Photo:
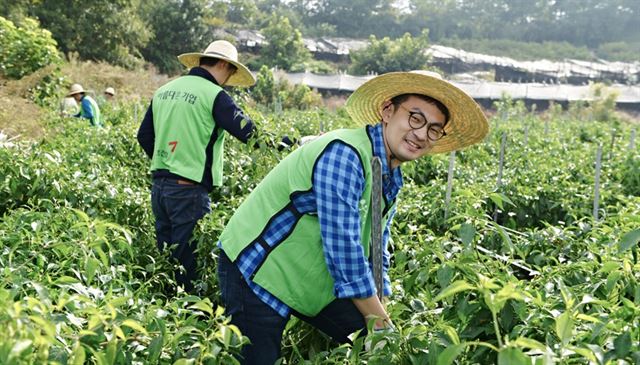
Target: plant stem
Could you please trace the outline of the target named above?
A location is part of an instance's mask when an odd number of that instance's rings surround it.
[[[503,347],[503,343],[501,338],[501,334],[499,328],[497,318],[497,314],[496,312],[492,310],[491,313],[492,313],[494,328],[497,338],[499,346],[499,348],[502,348]]]

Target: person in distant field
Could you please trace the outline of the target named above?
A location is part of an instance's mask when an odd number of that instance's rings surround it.
[[[107,87],[104,91],[104,97],[106,101],[111,101],[115,95],[115,91],[113,87]]]
[[[78,113],[78,105],[74,98],[65,96],[61,101],[60,104],[60,115],[63,116],[72,116]]]
[[[395,211],[396,197],[403,183],[400,165],[427,155],[457,150],[481,141],[488,132],[488,123],[482,111],[472,98],[434,73],[416,71],[383,74],[364,83],[347,100],[347,110],[352,119],[365,127],[332,131],[304,144],[281,161],[250,194],[234,213],[219,238],[218,280],[226,313],[251,343],[243,347],[240,361],[244,364],[272,364],[279,358],[283,330],[292,314],[318,328],[339,343],[349,342],[349,334],[366,328],[368,319],[374,320],[374,330],[394,330],[383,302],[379,299],[372,274],[370,258],[372,159],[378,156],[382,161],[383,232],[383,297],[392,294],[387,270],[391,259],[387,247],[390,223]]]
[[[80,84],[72,84],[70,90],[66,97],[73,97],[76,102],[80,104],[80,109],[78,113],[72,116],[82,118],[83,118],[88,120],[91,126],[101,127],[102,125],[100,115],[100,110],[96,101],[92,98],[86,94],[86,92]]]
[[[257,132],[254,124],[236,104],[222,86],[250,87],[257,81],[246,66],[239,62],[236,48],[229,42],[220,40],[210,43],[204,52],[187,53],[178,56],[178,60],[190,70],[188,74],[171,81],[159,88],[155,93],[137,133],[138,142],[151,160],[150,170],[153,178],[151,197],[155,223],[157,246],[162,251],[166,247],[177,244],[170,254],[181,264],[182,269],[175,272],[176,281],[186,292],[195,293],[193,281],[197,279],[197,267],[196,244],[191,242],[192,232],[199,220],[210,211],[210,198],[207,194],[222,183],[225,135],[229,134],[246,144]]]

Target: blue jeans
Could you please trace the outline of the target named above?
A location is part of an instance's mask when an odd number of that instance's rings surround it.
[[[192,281],[197,279],[197,269],[196,244],[191,242],[192,232],[199,219],[210,212],[210,201],[207,190],[199,184],[189,185],[178,184],[175,179],[163,178],[155,178],[153,184],[151,196],[152,204],[152,209],[156,219],[155,225],[157,246],[161,252],[165,246],[178,245],[171,252],[171,256],[177,260],[184,268],[184,274],[179,270],[175,270],[175,277],[178,284],[183,286],[186,292],[192,293],[194,288]]]
[[[231,262],[224,251],[220,250],[218,265],[218,276],[222,299],[225,306],[225,313],[231,317],[231,323],[237,326],[243,334],[249,338],[252,344],[243,346],[241,363],[247,365],[272,365],[280,357],[282,335],[289,318],[283,317],[257,297],[246,282],[235,264]],[[346,343],[350,342],[348,335],[358,330],[366,328],[366,324],[362,315],[350,299],[337,299],[325,307],[316,317],[309,317],[293,312],[295,316],[309,323],[323,332],[339,343]]]

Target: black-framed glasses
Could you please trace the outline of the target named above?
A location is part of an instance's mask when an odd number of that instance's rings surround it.
[[[402,105],[398,105],[403,109],[409,113],[409,124],[412,129],[420,129],[427,125],[427,135],[428,139],[434,142],[447,135],[442,125],[438,124],[428,123],[428,122],[425,116],[422,112],[411,111]]]

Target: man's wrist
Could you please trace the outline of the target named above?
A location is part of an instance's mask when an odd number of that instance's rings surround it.
[[[376,331],[384,331],[390,329],[395,329],[395,328],[392,322],[389,317],[383,318],[381,318],[376,316],[377,319],[375,320],[373,330]]]
[[[377,320],[376,322],[376,326],[374,326],[373,332],[376,333],[388,333],[395,332],[395,327],[389,318],[381,320],[382,324],[381,326],[377,326]]]

